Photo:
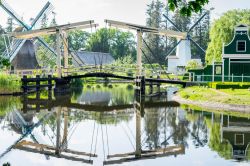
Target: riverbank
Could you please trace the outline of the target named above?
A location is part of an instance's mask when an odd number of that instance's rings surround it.
[[[236,111],[244,113],[250,113],[250,91],[247,89],[230,89],[218,90],[210,88],[204,87],[200,87],[194,86],[196,87],[190,87],[183,89],[180,90],[172,99],[180,103],[190,105],[197,106],[209,109],[217,110],[232,111]]]
[[[21,88],[20,78],[16,77],[18,76],[13,75],[9,75],[4,73],[0,73],[0,95],[4,95],[11,94],[18,92],[20,92]]]

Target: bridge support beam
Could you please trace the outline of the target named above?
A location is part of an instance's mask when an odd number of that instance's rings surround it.
[[[136,88],[135,87],[136,95],[139,96],[145,96],[145,91],[146,87],[145,83],[146,85],[145,77],[143,76],[137,76],[135,80]]]
[[[69,79],[61,78],[57,78],[56,80],[55,78],[55,82],[56,86],[55,84],[54,92],[58,94],[62,94],[69,93],[70,91],[70,81]]]
[[[143,34],[141,30],[137,30],[137,70],[135,82],[136,84],[136,95],[144,96],[145,94],[145,77],[143,72],[142,61],[142,36]]]
[[[61,41],[60,39],[61,33],[60,29],[57,29],[56,32],[56,45],[57,59],[57,70],[58,78],[61,78],[62,74],[61,67]]]

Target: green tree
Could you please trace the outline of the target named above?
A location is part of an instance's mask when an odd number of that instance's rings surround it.
[[[206,60],[210,65],[214,59],[214,61],[221,61],[222,59],[222,51],[223,43],[228,44],[232,39],[234,35],[234,29],[236,25],[241,24],[245,24],[249,25],[250,23],[250,10],[248,9],[241,10],[237,9],[238,10],[232,10],[227,12],[217,20],[213,23],[210,33],[210,38],[211,42],[209,43],[208,48],[206,54]]]
[[[194,40],[205,50],[207,49],[209,41],[210,41],[209,37],[210,23],[210,13],[208,13],[196,26],[193,30],[192,35],[192,39]],[[191,50],[193,57],[197,59],[200,58],[203,63],[205,63],[205,55],[203,51],[199,48],[193,44],[191,46]],[[200,12],[202,13],[194,14],[194,18],[193,16],[192,21],[194,23],[199,19],[200,19],[204,12]],[[205,12],[207,12],[206,10]]]
[[[70,31],[68,34],[68,38],[69,48],[70,50],[77,51],[81,49],[85,49],[86,47],[87,40],[89,39],[90,35],[89,33],[81,30],[73,30],[75,31]]]
[[[92,34],[91,35],[88,40],[86,44],[86,49],[90,51],[98,52],[111,53],[114,57],[116,59],[127,56],[128,55],[135,57],[136,54],[135,45],[134,35],[133,34],[129,32],[125,32],[115,29],[109,29],[104,28],[100,29],[96,32]]]
[[[181,14],[187,16],[191,16],[193,12],[197,13],[201,11],[204,5],[208,4],[209,0],[194,0],[186,2],[186,0],[184,4],[183,5],[183,0],[170,0],[166,1],[168,2],[169,9],[173,11],[177,9],[179,9]]]
[[[102,52],[106,53],[110,52],[110,49],[111,41],[114,37],[115,31],[114,29],[109,29],[103,28],[96,31],[96,32],[92,34],[87,42],[86,48],[88,49],[86,50],[97,52]]]
[[[147,47],[143,47],[145,48],[145,53],[147,57],[147,58],[150,62],[151,63],[161,63],[165,61],[164,47],[164,45],[163,41],[159,35],[149,33],[147,34],[146,35],[145,40],[147,44],[150,48],[150,51]],[[160,28],[161,20],[162,17],[164,4],[161,1],[157,0],[156,1],[152,1],[148,6],[147,13],[146,11],[147,16],[146,25],[150,27],[159,28]]]
[[[196,69],[201,68],[200,64],[195,60],[190,60],[187,64],[186,68],[187,70],[192,69]]]

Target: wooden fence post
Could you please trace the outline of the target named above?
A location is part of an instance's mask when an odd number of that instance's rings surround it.
[[[22,81],[22,85],[23,91],[26,95],[27,91],[27,77],[28,76],[24,75]]]
[[[36,91],[39,91],[40,89],[40,75],[36,75]]]
[[[51,91],[52,89],[52,76],[50,75],[48,75],[48,90]]]

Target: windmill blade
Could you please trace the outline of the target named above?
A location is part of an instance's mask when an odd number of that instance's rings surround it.
[[[9,61],[11,62],[15,57],[18,53],[19,51],[22,47],[26,41],[27,40],[20,40],[19,44],[18,42],[17,45],[14,49],[13,51],[12,49],[12,54],[10,54]]]
[[[11,8],[5,0],[1,0],[0,2],[0,6],[13,18],[21,25],[27,30],[28,30],[30,26],[23,22],[21,17]]]
[[[47,15],[52,12],[54,8],[52,4],[49,2],[47,2],[43,8],[39,13],[36,18],[32,21],[31,28],[32,29],[36,26],[37,26],[38,24],[39,28],[44,15]]]
[[[195,28],[202,19],[208,14],[209,14],[209,11],[206,11],[208,12],[204,12],[206,13],[202,15],[198,20],[198,21],[195,22],[193,26],[189,29],[188,33],[190,33],[193,29],[194,28]]]
[[[204,53],[206,53],[206,51],[197,43],[191,38],[189,38],[190,41],[194,43],[196,47],[197,47]]]
[[[0,2],[0,6],[13,18],[21,25],[26,29],[24,30],[30,30],[36,25],[35,22],[37,23],[38,21],[45,12],[47,12],[47,11],[51,5],[50,5],[47,3],[42,10],[38,15],[34,21],[32,27],[23,22],[20,16],[7,4],[5,0],[1,0]],[[17,48],[13,51],[13,54],[10,54],[11,58],[10,62],[11,61],[12,61],[17,54],[24,43],[23,41],[21,44],[17,46]],[[56,53],[43,39],[38,37],[37,39],[48,49],[54,54],[56,55]]]
[[[170,19],[164,14],[162,15],[174,26],[177,31],[181,32],[181,31],[174,22]]]
[[[175,46],[168,52],[166,58],[164,59],[167,59],[170,54],[175,50],[177,46],[181,43],[182,39],[180,40],[179,40]]]

